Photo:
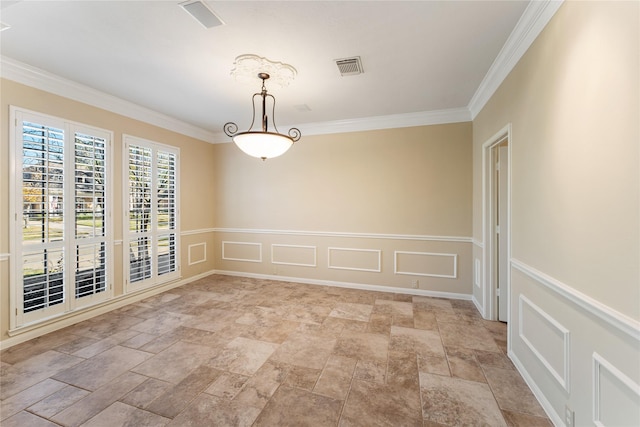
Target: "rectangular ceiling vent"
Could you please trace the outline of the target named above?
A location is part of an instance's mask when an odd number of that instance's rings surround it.
[[[211,28],[217,26],[223,25],[224,23],[205,3],[199,0],[189,1],[180,4],[181,7],[194,18],[202,25],[206,28]]]
[[[341,76],[345,76],[356,75],[360,74],[364,72],[362,66],[360,57],[354,57],[350,58],[345,58],[336,60],[336,63],[340,72]]]

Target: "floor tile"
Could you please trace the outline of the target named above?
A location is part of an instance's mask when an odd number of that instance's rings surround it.
[[[51,350],[17,363],[8,368],[0,380],[0,399],[3,400],[56,374],[84,361],[84,359]]]
[[[553,425],[549,419],[534,416],[517,412],[507,411],[502,410],[502,412],[508,426],[511,427],[553,427]]]
[[[322,369],[336,344],[336,338],[329,336],[316,334],[295,332],[290,335],[280,346],[275,352],[272,357],[273,360],[283,362],[292,365],[316,369]]]
[[[422,426],[423,422],[421,411],[420,396],[419,389],[409,389],[399,385],[386,385],[354,380],[350,391],[344,406],[339,425],[344,427],[349,426]]]
[[[223,401],[218,397],[205,394],[201,394],[188,405],[186,409],[171,422],[168,426],[220,426],[251,427],[261,410],[250,406],[239,405],[234,402]]]
[[[328,360],[312,392],[340,400],[344,400],[349,390],[350,385],[356,365],[358,360],[341,356],[331,355]]]
[[[279,346],[276,344],[239,337],[227,344],[221,353],[210,361],[208,365],[214,368],[248,376],[253,375],[276,350]]]
[[[331,317],[335,317],[344,319],[360,321],[367,322],[374,306],[370,305],[353,303],[337,303],[332,310],[329,315]]]
[[[129,405],[144,409],[152,402],[166,391],[174,385],[170,383],[153,378],[149,378],[136,387],[119,400]]]
[[[523,413],[536,416],[545,417],[544,411],[533,394],[517,371],[510,369],[504,369],[489,367],[485,367],[484,370],[487,380],[501,409]]]
[[[476,358],[474,350],[458,347],[446,347],[446,353],[452,376],[472,381],[487,383],[482,369]]]
[[[46,398],[29,407],[28,411],[45,418],[50,418],[89,394],[91,392],[72,386],[66,386],[50,395]]]
[[[157,354],[131,370],[130,371],[172,383],[177,383],[187,376],[191,371],[212,357],[212,351],[210,347],[201,345],[181,342],[177,342],[165,350]]]
[[[104,427],[125,426],[148,427],[158,427],[167,425],[171,420],[160,416],[120,402],[116,402],[111,405],[84,424],[83,427]]]
[[[338,421],[342,407],[342,401],[319,395],[303,390],[285,386],[281,386],[268,403],[259,416],[254,424],[255,427],[269,427],[273,426],[286,427],[312,427],[335,426]],[[295,401],[294,405],[290,404]]]
[[[79,426],[105,409],[146,380],[146,377],[131,372],[127,372],[104,386],[71,405],[51,418],[53,421],[66,426]]]
[[[379,334],[346,331],[341,335],[335,347],[334,353],[343,356],[358,360],[383,361],[387,359],[389,340],[387,336]]]
[[[506,323],[483,321],[472,302],[241,277],[212,275],[2,351],[0,359],[0,412],[3,426],[75,426],[160,425],[185,426],[320,425],[376,427],[471,425],[550,426],[550,422],[506,354]]]
[[[222,372],[205,391],[206,393],[229,400],[233,399],[240,391],[244,386],[249,377],[243,375],[226,372]]]
[[[173,418],[179,414],[187,405],[194,398],[205,389],[220,375],[221,372],[205,366],[200,366],[174,387],[170,388],[151,403],[147,405],[145,409],[156,414],[169,418]]]
[[[25,411],[20,412],[7,419],[2,422],[2,427],[59,427],[59,425],[44,419],[38,416]]]
[[[480,326],[448,322],[443,322],[439,324],[439,329],[443,342],[446,347],[460,347],[488,351],[500,351],[495,343],[492,336],[484,327]]]
[[[45,380],[30,387],[2,401],[0,405],[0,421],[1,421],[23,410],[28,407],[52,394],[66,386],[65,384],[51,379],[45,379]]]
[[[420,387],[422,398],[422,410],[424,419],[446,425],[473,425],[506,426],[504,419],[488,385],[456,378],[420,373]]]
[[[413,352],[422,356],[433,356],[440,357],[445,355],[444,350],[439,332],[396,326],[392,326],[391,331],[391,337],[390,348],[397,351]]]
[[[151,354],[137,350],[119,346],[115,346],[104,352],[82,362],[68,369],[53,376],[53,378],[71,385],[81,388],[93,391],[129,370],[135,367],[149,358]]]

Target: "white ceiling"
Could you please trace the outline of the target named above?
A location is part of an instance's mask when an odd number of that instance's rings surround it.
[[[225,122],[234,121],[244,131],[251,122],[250,96],[261,88],[258,78],[250,85],[236,81],[230,74],[234,60],[239,55],[251,53],[293,65],[298,71],[297,77],[288,87],[268,89],[277,99],[275,122],[282,131],[295,124],[302,130],[330,122],[384,116],[466,109],[529,3],[524,1],[206,1],[207,5],[224,21],[225,25],[206,29],[179,6],[180,1],[2,1],[0,21],[12,27],[0,33],[0,52],[2,56],[29,65],[188,123],[212,135],[220,132]],[[334,60],[351,56],[361,56],[364,73],[356,76],[341,77]],[[298,111],[301,105],[307,105],[311,111]]]

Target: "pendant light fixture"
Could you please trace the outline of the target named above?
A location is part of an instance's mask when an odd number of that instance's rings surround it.
[[[271,77],[268,73],[261,72],[257,75],[262,81],[262,85],[261,92],[255,93],[252,98],[253,115],[251,125],[247,131],[242,132],[238,132],[238,127],[235,123],[231,122],[226,123],[223,128],[226,135],[232,138],[233,142],[244,152],[249,155],[264,160],[282,155],[302,136],[298,128],[291,128],[286,135],[279,133],[275,124],[275,97],[267,92],[265,85],[265,81]],[[260,120],[261,126],[260,130],[253,130],[256,119],[255,97],[261,97],[262,115]],[[266,111],[267,98],[272,99],[272,106],[271,119],[275,132],[269,131],[269,121]]]

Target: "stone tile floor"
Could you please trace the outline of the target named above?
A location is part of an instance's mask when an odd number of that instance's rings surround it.
[[[0,423],[2,427],[75,426],[367,426],[552,426],[542,409],[506,355],[506,324],[482,320],[472,302],[214,275],[5,350],[1,353]]]

